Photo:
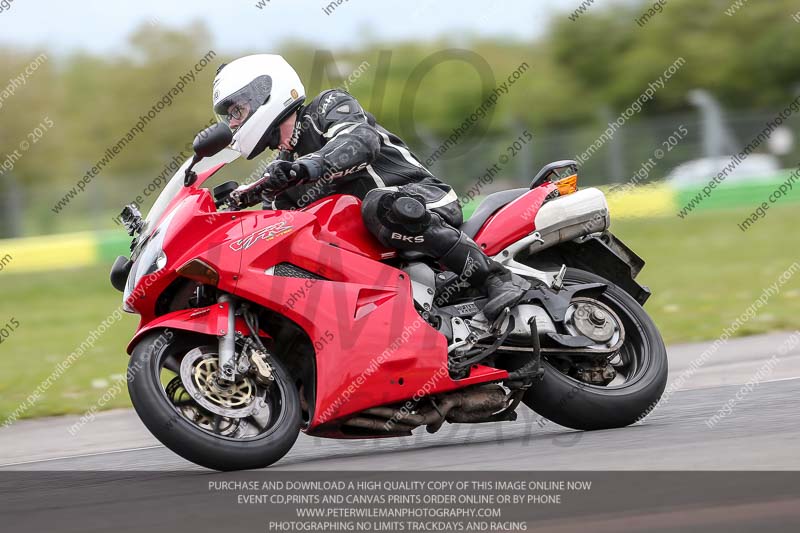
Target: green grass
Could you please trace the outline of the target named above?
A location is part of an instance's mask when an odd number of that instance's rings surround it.
[[[793,263],[800,260],[796,207],[775,207],[746,234],[735,226],[749,213],[743,210],[696,213],[686,220],[671,218],[614,222],[612,230],[648,262],[639,280],[650,286],[654,294],[646,306],[669,343],[714,339]],[[110,287],[107,274],[108,268],[104,266],[84,270],[24,275],[0,273],[0,291],[4,302],[0,310],[0,327],[14,317],[21,325],[0,346],[3,368],[0,378],[0,424],[22,403],[36,386],[49,376],[57,364],[77,348],[81,343],[121,302],[121,295]],[[94,405],[118,376],[124,374],[128,358],[125,347],[136,326],[136,317],[126,315],[124,320],[115,324],[25,413],[24,417],[83,412]],[[737,332],[742,335],[778,330],[800,329],[800,275],[796,275],[757,315]],[[103,408],[129,406],[125,389]]]
[[[612,231],[645,259],[647,264],[638,280],[649,286],[654,294],[645,306],[660,328],[667,343],[715,339],[761,295],[765,288],[777,282],[780,275],[796,262],[800,262],[800,239],[796,206],[773,206],[765,217],[746,232],[739,231],[737,224],[750,214],[750,209],[699,212],[686,219],[670,218],[612,222]],[[738,331],[738,335],[751,335],[770,331],[800,329],[800,273],[796,273],[781,289],[777,295]]]
[[[0,424],[55,370],[56,366],[80,346],[92,330],[96,329],[121,303],[122,295],[111,287],[108,280],[108,268],[104,266],[80,270],[30,274],[16,274],[0,273],[0,291],[4,302],[0,310],[0,325],[5,324],[13,317],[19,322],[19,327],[0,346],[4,370],[0,375]],[[27,417],[69,413],[80,413],[95,404],[117,377],[125,374],[128,358],[125,347],[137,323],[136,317],[126,314],[122,320],[115,323],[46,392],[23,416]],[[126,389],[104,407],[129,406]]]

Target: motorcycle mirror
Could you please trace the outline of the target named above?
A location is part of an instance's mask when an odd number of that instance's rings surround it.
[[[223,123],[216,123],[197,134],[193,143],[193,149],[196,155],[200,158],[206,158],[215,155],[230,145],[233,138],[233,134],[229,127]]]
[[[189,187],[196,181],[197,177],[192,169],[201,159],[213,156],[220,152],[229,146],[233,138],[233,134],[229,127],[223,123],[217,123],[199,132],[193,142],[193,149],[195,153],[191,163],[185,172],[184,186]]]

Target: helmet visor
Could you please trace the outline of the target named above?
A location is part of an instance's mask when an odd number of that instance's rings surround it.
[[[222,99],[214,106],[214,111],[219,121],[224,123],[234,132],[240,127],[264,104],[269,100],[272,88],[272,81],[270,76],[264,75],[256,78],[247,85],[229,96]]]

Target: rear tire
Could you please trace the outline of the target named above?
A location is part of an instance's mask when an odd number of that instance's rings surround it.
[[[279,417],[273,426],[257,437],[244,440],[223,437],[202,429],[180,414],[167,397],[160,379],[161,363],[165,358],[173,354],[181,357],[194,348],[208,344],[206,339],[199,337],[181,337],[177,335],[167,344],[158,341],[161,332],[153,332],[147,336],[135,347],[129,363],[129,392],[134,408],[144,424],[159,441],[178,455],[201,466],[215,470],[226,471],[262,468],[271,465],[283,457],[291,448],[298,437],[301,421],[301,410],[298,392],[283,365],[276,358],[271,361],[274,371],[275,381],[272,387],[278,387],[281,395]]]
[[[645,417],[657,404],[666,386],[668,375],[668,365],[666,349],[658,329],[645,311],[629,294],[610,282],[594,274],[580,270],[568,269],[565,281],[569,283],[604,283],[608,287],[600,300],[628,317],[626,325],[628,337],[637,336],[644,349],[639,354],[641,367],[631,381],[615,387],[603,387],[582,382],[565,375],[543,358],[544,376],[525,395],[523,401],[530,408],[542,416],[562,426],[580,430],[598,430],[625,427]]]

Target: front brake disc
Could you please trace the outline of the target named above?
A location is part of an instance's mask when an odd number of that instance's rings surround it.
[[[242,377],[240,381],[229,385],[223,386],[217,382],[218,372],[218,354],[208,348],[203,347],[194,349],[187,353],[181,363],[180,372],[181,380],[185,389],[198,405],[211,412],[229,418],[247,418],[263,407],[262,392],[249,377]]]

